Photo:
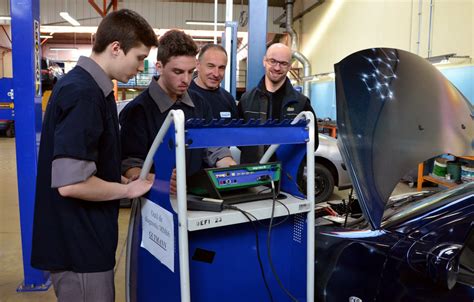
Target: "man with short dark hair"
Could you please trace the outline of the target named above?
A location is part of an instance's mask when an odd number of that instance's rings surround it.
[[[122,170],[126,177],[136,177],[140,172],[143,163],[156,135],[161,127],[170,110],[183,110],[186,119],[195,118],[208,120],[212,119],[211,109],[206,101],[194,92],[188,90],[196,64],[197,47],[190,36],[179,30],[168,30],[159,40],[156,66],[159,76],[154,78],[147,89],[145,90],[122,110],[120,116],[122,147]],[[225,148],[213,148],[211,149],[196,149],[186,150],[186,170],[189,176],[203,168],[203,159],[210,166],[225,166],[232,163],[229,150]],[[171,193],[175,193],[175,174],[172,175],[170,187]],[[153,169],[160,169],[156,165]]]
[[[294,119],[301,111],[310,111],[314,113],[309,99],[305,96],[295,90],[287,76],[287,74],[291,67],[291,49],[282,43],[271,44],[263,59],[263,64],[265,68],[265,74],[257,86],[243,95],[238,104],[238,109],[240,117],[247,121],[251,119],[257,119],[263,122],[271,119],[274,120]],[[255,147],[241,147],[241,163],[249,163],[258,162],[264,153],[264,146],[257,146]],[[318,138],[316,134],[315,148],[318,144]]]
[[[222,119],[229,120],[238,118],[237,107],[234,99],[232,95],[220,86],[221,81],[223,80],[228,60],[226,51],[222,46],[215,44],[207,44],[202,47],[199,53],[196,68],[198,72],[197,76],[191,83],[189,89],[194,91],[201,95],[209,104],[211,106],[214,119]]]
[[[151,182],[144,180],[129,181],[121,176],[120,165],[121,161],[119,129],[116,103],[114,98],[112,78],[125,83],[144,68],[144,61],[152,47],[157,45],[156,35],[150,25],[138,14],[130,10],[119,10],[106,16],[99,25],[91,57],[80,57],[76,66],[55,85],[45,116],[39,152],[31,261],[33,267],[51,272],[52,281],[58,301],[100,301],[111,302],[115,300],[114,277],[115,256],[118,237],[118,222],[119,200],[123,198],[134,198],[145,194],[151,187]]]

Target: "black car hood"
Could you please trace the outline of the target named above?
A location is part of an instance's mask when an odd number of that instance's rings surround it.
[[[465,97],[434,67],[426,60],[414,54],[401,50],[386,48],[376,48],[356,52],[335,65],[338,136],[338,144],[360,202],[364,214],[374,230],[380,227],[386,203],[394,188],[403,175],[423,161],[441,154],[448,153],[459,155],[474,155],[474,114],[473,107]]]

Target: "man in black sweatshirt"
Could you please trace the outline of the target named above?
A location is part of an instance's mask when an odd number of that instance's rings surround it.
[[[261,121],[262,123],[268,120],[293,120],[301,111],[310,111],[314,113],[309,99],[305,96],[294,89],[287,75],[291,67],[291,60],[292,56],[291,49],[282,43],[271,44],[266,53],[263,59],[263,64],[265,68],[265,74],[262,78],[257,87],[247,91],[242,97],[238,105],[238,112],[240,117],[247,121],[251,119],[256,119]],[[259,161],[265,150],[265,146],[253,146],[251,147],[241,147],[241,163],[251,163]],[[318,148],[318,136],[316,135],[315,147]]]

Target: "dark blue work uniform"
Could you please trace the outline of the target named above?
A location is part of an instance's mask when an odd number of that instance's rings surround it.
[[[124,172],[133,167],[141,167],[152,144],[157,134],[168,114],[172,110],[182,109],[186,120],[193,118],[204,119],[208,121],[212,120],[212,113],[209,104],[194,92],[189,90],[177,101],[172,100],[160,86],[157,82],[158,78],[154,78],[147,89],[145,90],[125,107],[120,114],[121,135],[122,147],[122,170]],[[212,166],[214,162],[226,156],[230,156],[228,149],[215,152],[213,160],[208,161],[205,166],[206,154],[206,149],[186,149],[186,171],[189,176],[208,166]]]
[[[218,120],[222,119],[226,120],[233,119],[238,119],[238,115],[237,106],[235,101],[231,94],[224,89],[220,87],[214,90],[210,90],[202,88],[196,84],[194,79],[189,86],[189,90],[196,92],[211,106],[213,118]]]
[[[265,122],[268,120],[293,120],[301,111],[309,111],[314,114],[310,101],[307,97],[295,90],[291,84],[290,80],[286,78],[282,86],[276,91],[272,93],[268,91],[265,85],[265,76],[263,76],[258,85],[254,88],[246,92],[241,98],[238,105],[239,116],[245,121],[253,119]],[[241,163],[254,163],[259,161],[263,155],[267,147],[263,145],[258,146],[250,146],[240,147],[241,151]],[[315,135],[315,149],[317,149],[319,143],[318,139],[318,135]]]
[[[79,182],[80,178],[67,180],[55,174],[54,161],[62,166],[56,174],[61,174],[63,170],[74,170],[74,164],[92,165],[95,169],[84,180],[93,175],[110,182],[121,182],[120,165],[121,161],[120,150],[120,140],[116,104],[112,93],[106,93],[89,71],[81,67],[81,62],[96,69],[100,67],[90,59],[81,57],[77,66],[56,84],[46,111],[41,137],[38,165],[31,264],[35,268],[52,271],[71,271],[79,273],[104,272],[114,268],[118,234],[118,219],[119,201],[94,202],[62,197],[56,187]],[[102,78],[107,77],[101,69]],[[80,174],[85,169],[79,168]]]

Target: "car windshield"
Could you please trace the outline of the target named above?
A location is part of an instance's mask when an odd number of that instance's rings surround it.
[[[453,202],[453,200],[462,200],[465,195],[466,198],[474,193],[474,182],[468,182],[453,189],[442,191],[437,193],[431,192],[424,192],[426,193],[419,202],[411,202],[415,200],[405,200],[409,204],[403,209],[392,215],[385,215],[382,227],[389,227],[389,226],[411,218],[412,217],[417,216],[418,217],[424,213],[434,208],[439,208],[448,203]]]

